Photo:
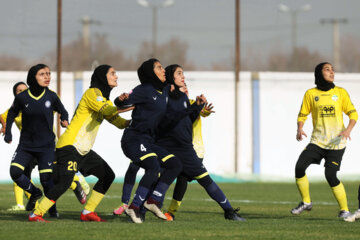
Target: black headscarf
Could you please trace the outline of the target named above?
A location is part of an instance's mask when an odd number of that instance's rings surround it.
[[[35,96],[36,97],[40,95],[44,90],[44,89],[48,87],[43,87],[39,85],[36,79],[36,75],[39,70],[45,68],[49,67],[48,66],[44,64],[38,64],[36,65],[31,67],[28,72],[27,79],[27,83],[29,87],[31,94]]]
[[[90,88],[98,88],[102,93],[103,97],[109,99],[110,93],[112,89],[109,85],[108,83],[107,76],[108,70],[112,67],[108,65],[100,65],[95,69],[93,74],[91,78],[91,81]]]
[[[13,87],[13,93],[15,97],[16,95],[16,91],[18,86],[23,84],[23,85],[27,86],[26,83],[22,82],[17,82]]]
[[[174,81],[174,74],[176,70],[178,67],[183,68],[179,65],[177,64],[174,64],[170,65],[165,68],[166,82],[170,84],[173,84],[175,88],[175,90],[169,93],[169,96],[176,99],[180,97],[181,93],[180,89],[179,91],[179,86],[176,85]]]
[[[335,87],[335,85],[333,82],[329,82],[324,79],[322,72],[323,66],[326,64],[331,64],[327,62],[323,62],[319,64],[318,64],[315,69],[314,76],[315,74],[315,83],[318,89],[322,91],[327,91]]]
[[[166,82],[163,83],[157,76],[154,71],[154,65],[156,62],[160,62],[160,61],[154,58],[152,58],[142,63],[140,67],[139,67],[137,71],[139,79],[141,83],[142,84],[149,83],[157,90],[162,91],[164,87],[166,84]]]

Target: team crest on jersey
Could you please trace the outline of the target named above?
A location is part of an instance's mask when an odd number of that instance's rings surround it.
[[[337,101],[338,100],[338,96],[334,94],[332,97],[332,99],[333,101]]]
[[[185,100],[184,103],[184,107],[187,108],[187,104]]]
[[[318,101],[319,99],[319,97],[317,95],[315,98],[315,101]]]
[[[96,99],[96,101],[101,102],[103,101],[103,97],[102,96],[98,96]]]
[[[48,108],[51,106],[51,103],[48,99],[45,103],[45,107]]]

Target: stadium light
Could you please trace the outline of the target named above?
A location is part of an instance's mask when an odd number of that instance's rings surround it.
[[[166,0],[163,2],[157,3],[159,2],[154,3],[150,2],[147,0],[137,0],[137,2],[140,6],[147,7],[148,7],[152,9],[152,57],[156,57],[157,49],[157,13],[159,8],[163,8],[172,6],[175,2],[174,0]]]
[[[307,4],[299,8],[293,9],[284,4],[279,4],[278,7],[278,9],[282,12],[291,14],[292,24],[292,50],[294,55],[297,45],[297,22],[297,14],[301,12],[303,12],[310,11],[312,8],[310,4]]]

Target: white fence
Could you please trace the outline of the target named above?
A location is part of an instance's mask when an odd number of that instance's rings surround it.
[[[187,84],[192,98],[202,93],[214,104],[216,113],[202,120],[202,129],[206,152],[204,162],[209,172],[221,175],[235,175],[241,177],[258,176],[273,180],[291,179],[294,175],[294,167],[298,157],[304,147],[308,144],[312,129],[311,116],[306,123],[304,128],[309,138],[302,142],[295,141],[296,129],[296,121],[302,98],[306,90],[314,86],[314,80],[313,73],[286,73],[262,72],[258,74],[259,86],[258,91],[259,108],[253,104],[253,86],[250,72],[242,72],[240,76],[241,81],[239,85],[238,132],[238,170],[235,172],[234,151],[235,108],[234,104],[235,94],[234,74],[230,72],[185,72]],[[130,161],[124,156],[120,147],[122,132],[105,121],[100,129],[93,149],[104,158],[113,169],[118,177],[123,177]],[[344,176],[360,176],[360,137],[359,126],[355,126],[351,138],[344,156],[340,173]],[[12,87],[16,81],[26,81],[26,72],[0,72],[1,113],[10,107],[13,100]],[[75,108],[75,95],[79,93],[78,85],[75,85],[75,74],[63,72],[61,98],[71,118]],[[9,169],[11,157],[17,146],[19,133],[14,125],[12,131],[14,141],[9,146],[1,138],[0,145],[1,156],[0,167],[0,180],[10,180]],[[334,83],[347,89],[355,106],[360,110],[360,74],[342,74],[338,73]],[[111,101],[122,92],[130,90],[138,84],[136,72],[118,72],[119,80],[119,86],[113,90],[111,96]],[[82,78],[82,89],[86,91],[90,82],[91,72],[76,74],[76,78]],[[323,166],[311,166],[307,172],[308,176],[323,176]],[[56,75],[54,72],[50,88],[56,90]],[[259,138],[253,136],[253,127],[259,126]],[[259,163],[259,171],[254,173],[253,166],[254,160]],[[253,119],[253,111],[258,111],[260,119]],[[130,113],[125,113],[123,117],[130,118]],[[346,126],[349,118],[344,117]],[[260,159],[252,159],[258,155]],[[258,154],[253,153],[258,150]]]

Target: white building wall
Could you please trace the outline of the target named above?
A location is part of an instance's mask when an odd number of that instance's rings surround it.
[[[314,80],[313,73],[284,73],[263,72],[259,74],[260,82],[260,176],[271,177],[274,181],[293,177],[295,164],[300,153],[309,142],[312,126],[310,117],[305,125],[305,130],[309,137],[302,142],[297,142],[295,138],[296,130],[296,121],[302,98],[306,90],[314,86]],[[202,129],[206,152],[204,162],[209,172],[222,175],[234,174],[234,125],[235,113],[234,98],[235,88],[233,72],[185,72],[186,79],[191,98],[203,93],[214,106],[215,113],[209,117],[202,120]],[[238,117],[239,121],[238,140],[238,176],[248,176],[252,174],[252,144],[253,140],[252,133],[253,122],[252,118],[251,83],[251,72],[242,72],[240,76]],[[104,121],[100,129],[93,149],[108,162],[118,177],[123,177],[130,161],[123,155],[120,145],[120,141],[123,131]],[[345,153],[341,171],[341,175],[355,175],[360,173],[360,162],[356,156],[360,156],[360,147],[359,125],[353,129],[352,138]],[[10,107],[13,100],[12,87],[17,81],[26,81],[26,72],[0,72],[0,87],[1,113]],[[11,157],[15,150],[18,143],[19,134],[16,127],[12,127],[13,141],[9,146],[1,138],[0,143],[1,158],[0,165],[0,180],[10,180],[9,169]],[[347,89],[355,106],[360,110],[360,74],[336,74],[336,84]],[[63,73],[61,98],[71,118],[75,108],[75,86],[73,73]],[[138,84],[136,72],[118,72],[118,87],[112,91],[110,99],[112,100],[122,92],[128,92]],[[323,167],[316,166],[308,168],[308,176],[323,176]],[[89,87],[92,72],[83,72],[83,92]],[[51,89],[56,90],[56,73],[52,73]],[[122,117],[131,118],[130,113],[124,113]],[[344,116],[346,125],[349,119]]]

